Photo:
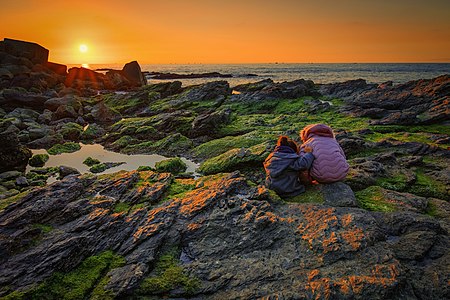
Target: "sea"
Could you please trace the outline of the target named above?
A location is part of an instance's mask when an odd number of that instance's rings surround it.
[[[184,74],[218,72],[222,74],[231,74],[233,78],[215,78],[181,79],[183,86],[193,85],[218,80],[224,80],[228,81],[231,87],[241,84],[254,82],[269,78],[276,82],[292,81],[299,79],[306,79],[314,81],[317,84],[322,84],[340,82],[356,79],[364,79],[369,83],[375,83],[379,84],[384,82],[391,81],[395,84],[405,83],[412,80],[425,79],[429,79],[446,74],[450,74],[450,63],[268,63],[264,64],[141,64],[142,71]],[[88,67],[94,70],[99,68],[122,69],[123,65],[115,64],[102,65],[96,64],[92,64]],[[165,82],[174,80],[158,80],[149,78],[149,83]]]

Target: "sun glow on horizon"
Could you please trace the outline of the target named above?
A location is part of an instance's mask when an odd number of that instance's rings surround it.
[[[89,50],[88,49],[87,45],[83,44],[82,43],[79,47],[79,51],[83,53],[85,53]]]

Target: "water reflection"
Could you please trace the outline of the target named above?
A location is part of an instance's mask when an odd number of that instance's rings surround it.
[[[75,168],[81,173],[89,173],[89,167],[83,164],[83,162],[88,156],[99,160],[102,162],[125,162],[125,164],[105,170],[106,171],[96,174],[107,174],[117,172],[121,170],[130,171],[135,170],[140,166],[149,166],[154,167],[156,162],[161,161],[168,158],[157,154],[152,154],[128,155],[105,150],[103,146],[99,144],[93,144],[89,145],[81,144],[81,148],[79,151],[71,153],[65,153],[57,155],[51,155],[48,161],[46,162],[45,167],[51,167],[63,165]],[[181,158],[187,165],[187,172],[194,172],[200,166],[192,161],[182,158]],[[46,149],[39,149],[37,150],[32,150],[33,154],[47,154]],[[33,168],[27,165],[27,172]]]

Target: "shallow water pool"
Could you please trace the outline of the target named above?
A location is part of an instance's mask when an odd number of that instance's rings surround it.
[[[88,156],[99,160],[103,163],[108,162],[126,162],[124,164],[108,169],[103,172],[95,174],[108,174],[117,172],[121,170],[130,171],[135,170],[140,166],[149,166],[154,167],[156,162],[157,162],[167,159],[167,157],[156,154],[148,154],[130,155],[118,153],[106,150],[101,144],[84,144],[80,143],[81,149],[78,151],[71,153],[64,153],[56,155],[49,155],[49,159],[46,163],[44,167],[51,167],[64,165],[75,168],[81,173],[90,173],[89,167],[82,163]],[[181,157],[187,166],[186,172],[194,172],[200,166],[192,161]],[[45,149],[32,150],[32,154],[48,154]],[[27,172],[34,168],[33,167],[27,166]],[[48,182],[49,183],[55,180],[49,179]]]

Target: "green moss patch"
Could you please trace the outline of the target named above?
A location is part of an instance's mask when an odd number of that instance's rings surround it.
[[[188,192],[194,189],[195,189],[196,185],[195,180],[191,179],[175,179],[171,184],[168,190],[167,195],[163,200],[164,201],[170,200],[176,198],[181,198]]]
[[[24,197],[30,193],[30,190],[27,190],[23,192],[10,197],[4,199],[0,199],[0,212],[5,209],[5,208],[11,204],[16,202]]]
[[[42,233],[45,234],[50,232],[54,229],[53,228],[51,225],[45,224],[33,224],[32,227],[33,228],[41,230]]]
[[[450,196],[449,191],[448,192],[446,186],[443,182],[438,181],[431,176],[426,174],[424,170],[420,168],[416,170],[417,181],[409,188],[408,192],[421,196],[426,197],[432,197],[445,200],[450,200]]]
[[[162,139],[155,142],[154,141],[150,141],[128,146],[123,150],[126,153],[153,153],[157,152],[162,153],[185,153],[191,149],[194,143],[188,138],[179,133],[174,134]]]
[[[377,186],[372,186],[357,192],[355,194],[359,206],[367,210],[374,211],[388,212],[392,212],[396,210],[396,206],[386,200],[384,196],[382,188]]]
[[[114,207],[113,212],[116,213],[128,212],[129,208],[130,210],[130,205],[128,203],[122,202],[118,202]]]
[[[65,124],[64,124],[58,132],[62,135],[65,140],[71,140],[75,141],[79,139],[83,131],[83,127],[76,123],[70,122]]]
[[[200,165],[199,171],[206,175],[227,172],[242,168],[250,165],[262,167],[262,163],[269,154],[268,150],[268,145],[264,143],[249,148],[233,149],[226,152],[220,155],[207,160]]]
[[[309,186],[307,187],[305,192],[297,196],[289,198],[285,198],[284,200],[288,202],[301,203],[312,203],[323,204],[324,202],[324,197],[320,189],[319,185],[315,185],[313,186]]]
[[[104,290],[104,287],[107,283],[109,279],[106,275],[110,270],[121,266],[125,264],[125,260],[111,251],[106,251],[96,256],[92,256],[83,261],[78,267],[68,273],[56,273],[50,278],[35,288],[25,292],[14,292],[5,297],[8,299],[62,299],[67,300],[72,299],[113,299],[113,293]],[[109,296],[104,298],[100,298],[100,296]]]
[[[198,157],[207,158],[213,157],[221,154],[227,151],[235,148],[244,147],[250,147],[268,140],[267,136],[262,136],[256,132],[251,132],[244,135],[238,136],[227,136],[219,139],[215,139],[208,142],[204,143],[197,147],[193,149],[194,155]]]
[[[187,167],[186,163],[185,163],[178,157],[174,158],[167,159],[159,162],[155,163],[155,168],[157,172],[169,172],[175,174],[181,173],[186,171]]]
[[[200,281],[194,277],[188,276],[181,266],[180,267],[177,257],[177,251],[172,251],[161,256],[156,263],[155,272],[156,274],[145,279],[142,282],[139,290],[139,294],[148,295],[167,295],[172,290],[180,288],[183,289],[186,295],[192,295],[200,286]]]
[[[57,144],[53,146],[49,149],[46,151],[51,155],[57,155],[63,153],[72,153],[80,150],[81,148],[82,147],[78,144],[80,143],[71,142],[67,142],[63,144]]]
[[[95,159],[91,157],[87,157],[83,162],[83,164],[87,165],[88,166],[92,166],[98,164],[100,164],[100,161],[97,159]]]
[[[43,167],[45,164],[49,159],[49,155],[47,154],[35,154],[29,161],[29,165],[33,167]]]

